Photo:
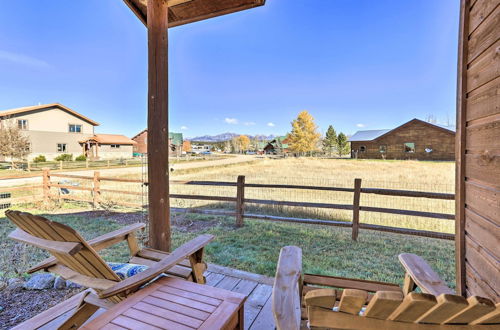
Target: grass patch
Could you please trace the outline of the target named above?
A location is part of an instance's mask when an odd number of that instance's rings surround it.
[[[202,233],[208,233],[216,235],[216,240],[207,246],[205,258],[208,262],[270,276],[274,275],[280,248],[286,245],[297,245],[303,249],[304,272],[392,282],[402,284],[404,272],[397,259],[398,254],[404,252],[417,254],[423,257],[450,286],[454,288],[454,243],[449,241],[361,230],[358,242],[352,241],[350,229],[309,225],[278,223],[246,220],[243,228],[234,228],[234,218],[194,215],[183,215],[173,228],[173,245],[176,247]],[[35,248],[26,247],[7,238],[8,233],[15,228],[6,218],[0,218],[0,262],[1,276],[8,277],[19,275],[30,266],[48,255]],[[68,210],[65,214],[51,214],[49,218],[69,225],[80,232],[85,238],[89,239],[121,227],[127,222],[121,219],[132,219],[134,214],[140,218],[140,213],[132,213],[113,214],[101,211],[94,212],[74,213]],[[127,259],[128,251],[126,244],[122,244],[105,250],[100,253],[107,261],[121,261]]]

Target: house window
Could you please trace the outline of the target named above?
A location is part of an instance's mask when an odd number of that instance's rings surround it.
[[[359,152],[360,151],[361,152],[365,152],[366,150],[366,146],[360,146]]]
[[[379,148],[379,152],[382,153],[386,153],[387,150],[387,146],[385,145],[380,145]]]
[[[111,147],[112,148],[120,148],[120,145],[116,144],[112,144]]]
[[[415,151],[415,143],[404,143],[404,152],[407,153],[414,153]]]
[[[18,128],[22,130],[27,130],[28,128],[28,120],[23,119],[19,119],[21,120],[18,120]]]
[[[67,148],[65,147],[68,146],[64,143],[58,143],[57,146],[57,152],[66,152]]]
[[[82,125],[80,125],[70,124],[69,127],[69,132],[74,133],[81,133],[82,131]]]

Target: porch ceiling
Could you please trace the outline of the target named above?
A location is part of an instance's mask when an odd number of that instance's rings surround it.
[[[170,8],[169,9],[169,27],[173,27],[199,21],[240,11],[263,5],[265,4],[265,0],[168,0]],[[147,11],[147,0],[123,0],[128,6],[141,21],[146,25]]]

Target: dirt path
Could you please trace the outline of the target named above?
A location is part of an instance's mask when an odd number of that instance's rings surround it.
[[[199,168],[208,167],[221,166],[251,161],[259,159],[257,156],[249,155],[235,155],[237,156],[222,159],[181,163],[172,164],[171,167],[175,170]],[[41,184],[42,180],[41,175],[37,177],[6,179],[0,179],[0,187],[7,187],[28,184]],[[114,168],[106,169],[99,169],[102,176],[110,176],[128,174],[138,174],[142,172],[142,167],[137,167]],[[65,171],[57,173],[70,174],[76,174],[86,176],[92,176],[95,170],[89,170],[85,169],[76,171],[76,170],[65,172]]]

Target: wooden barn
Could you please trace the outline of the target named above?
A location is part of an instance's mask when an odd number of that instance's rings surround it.
[[[351,143],[351,157],[362,159],[404,159],[427,160],[455,160],[455,131],[454,127],[446,127],[433,124],[418,119],[414,119],[406,123],[393,129],[357,131],[349,140]]]

